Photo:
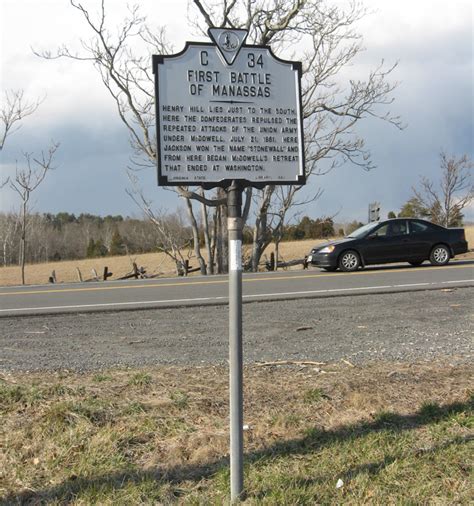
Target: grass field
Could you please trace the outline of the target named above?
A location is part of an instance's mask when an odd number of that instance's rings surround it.
[[[162,253],[150,253],[140,255],[128,256],[105,257],[101,258],[70,261],[53,262],[41,264],[34,264],[26,266],[26,284],[42,284],[47,283],[52,271],[55,271],[57,282],[71,282],[78,281],[77,267],[79,268],[84,279],[92,278],[92,268],[101,276],[106,265],[113,274],[110,279],[116,279],[132,271],[132,262],[136,262],[139,267],[145,267],[148,274],[158,274],[166,276],[175,276],[174,264],[171,259]],[[302,258],[308,254],[314,244],[325,241],[312,240],[289,242],[280,244],[280,259],[287,260]],[[0,268],[0,286],[5,286],[21,284],[21,277],[20,268],[16,266]],[[190,266],[198,267],[196,259],[190,258]],[[243,254],[249,254],[250,246],[244,246]],[[267,253],[268,257],[274,249],[270,247]]]
[[[245,370],[245,504],[435,504],[472,504],[472,464],[474,428],[472,366],[441,363],[371,365],[361,368],[344,363],[315,366],[248,366]],[[148,504],[224,504],[229,500],[227,372],[223,367],[163,368],[155,369],[130,369],[78,374],[68,372],[23,374],[17,373],[0,375],[0,405],[2,420],[0,427],[0,504],[90,504],[113,505]]]
[[[53,262],[41,264],[27,265],[26,270],[26,284],[46,284],[54,269],[57,282],[71,282],[78,281],[77,267],[79,268],[84,279],[92,279],[92,269],[96,269],[97,275],[101,276],[106,265],[113,274],[111,280],[118,278],[132,271],[132,262],[136,262],[138,266],[145,267],[148,274],[157,274],[165,276],[171,276],[175,274],[173,262],[164,253],[151,253],[130,257],[126,256],[110,257],[72,261]],[[313,245],[326,241],[316,240],[304,240],[306,241],[285,242],[280,244],[280,259],[287,261],[303,257],[308,254]],[[0,286],[9,286],[21,284],[21,275],[19,266],[0,268]],[[466,238],[471,248],[474,248],[474,226],[466,226]],[[243,254],[249,254],[250,246],[244,247]],[[191,257],[190,264],[197,267],[197,261]],[[266,252],[267,257],[274,249],[271,245]],[[301,266],[295,268],[301,270]]]

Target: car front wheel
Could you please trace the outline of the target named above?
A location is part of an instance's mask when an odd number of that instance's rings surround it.
[[[443,245],[436,245],[432,250],[430,256],[430,261],[432,265],[440,266],[445,265],[449,262],[450,258],[450,253],[447,247]]]
[[[354,271],[358,269],[360,265],[360,257],[356,251],[349,250],[345,252],[340,256],[339,261],[339,267],[342,271],[349,272]]]

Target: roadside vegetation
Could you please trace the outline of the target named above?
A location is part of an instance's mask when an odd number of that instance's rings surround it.
[[[472,501],[471,474],[474,428],[472,366],[443,363],[383,364],[355,367],[346,363],[324,365],[248,366],[245,371],[245,504],[468,504]],[[70,372],[2,374],[0,381],[1,437],[0,470],[0,504],[223,504],[229,499],[227,373],[223,367],[163,368],[112,370],[78,374]]]
[[[134,255],[155,252],[166,252],[166,240],[149,219],[124,217],[120,215],[102,217],[90,214],[81,214],[77,216],[66,212],[56,213],[29,214],[28,221],[30,239],[26,259],[28,263],[36,263],[127,255]],[[20,216],[15,213],[0,213],[0,266],[5,267],[18,264],[20,259],[18,246],[21,238]],[[304,216],[292,224],[284,227],[282,235],[282,241],[294,241],[326,238],[336,236],[336,226],[331,218],[311,218]],[[169,213],[161,219],[166,222],[167,229],[176,239],[176,244],[181,244],[184,250],[192,250],[191,245],[193,240],[192,229],[178,211]],[[247,226],[244,231],[244,244],[252,245],[252,230]],[[350,231],[354,224],[338,225],[338,235],[343,235],[346,229]],[[204,253],[204,237],[201,229],[199,244]],[[187,251],[182,253],[186,257]]]
[[[65,261],[55,261],[28,265],[26,271],[26,284],[46,284],[54,270],[57,282],[78,282],[78,268],[81,272],[84,280],[93,278],[92,269],[100,276],[106,266],[113,275],[108,280],[114,280],[131,271],[134,262],[145,269],[147,274],[161,276],[175,276],[174,262],[164,252],[134,254]],[[280,260],[288,262],[297,259],[302,259],[316,245],[328,239],[307,239],[298,241],[287,241],[280,243],[279,250]],[[21,280],[20,266],[0,267],[0,286],[7,286],[18,285]],[[471,249],[474,247],[474,226],[465,227],[467,240]],[[249,258],[251,245],[246,244],[243,248],[244,258]],[[267,253],[263,256],[262,261],[270,260],[270,255],[273,249],[271,244]],[[189,256],[189,267],[196,267],[197,263],[195,257]],[[472,253],[455,257],[459,259],[472,258]],[[302,269],[301,264],[290,269]]]

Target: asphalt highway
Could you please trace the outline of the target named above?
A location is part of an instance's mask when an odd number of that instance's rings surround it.
[[[121,309],[166,308],[223,304],[227,304],[228,276],[216,276],[208,277],[196,276],[187,278],[174,278],[143,280],[99,282],[0,288],[0,316],[6,316],[117,310]],[[314,269],[245,274],[243,278],[243,302],[296,299],[348,295],[435,289],[466,286],[474,286],[474,261],[453,261],[445,267],[433,267],[428,264],[416,268],[403,264],[368,268],[352,273],[330,273]]]

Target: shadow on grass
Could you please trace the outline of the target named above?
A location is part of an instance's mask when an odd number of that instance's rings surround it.
[[[376,475],[395,462],[399,460],[400,456],[386,455],[382,460],[359,465],[353,467],[344,473],[336,475],[345,483],[354,479],[357,475],[362,474],[372,476]],[[422,449],[416,452],[416,455],[434,454],[437,452],[455,445],[465,444],[474,440],[474,436],[457,436],[439,445],[436,445],[427,449]],[[323,485],[328,479],[324,476],[317,476],[313,478],[292,478],[292,483],[295,487],[303,490],[316,485]],[[258,499],[263,499],[271,494],[271,490],[263,489],[253,498]]]
[[[441,406],[434,403],[427,404],[415,413],[408,415],[400,415],[390,412],[381,413],[374,421],[343,426],[333,430],[310,429],[305,437],[276,443],[269,447],[246,454],[245,458],[248,463],[292,455],[304,455],[338,443],[364,437],[373,433],[388,431],[392,433],[401,433],[443,421],[459,413],[470,412],[474,409],[474,398],[464,403],[454,403]],[[184,481],[197,481],[210,477],[220,470],[228,468],[228,458],[223,458],[203,465],[187,465],[166,469],[157,469],[153,471],[125,471],[93,477],[75,477],[53,487],[38,491],[26,491],[0,498],[0,505],[13,505],[44,504],[55,500],[67,504],[87,489],[93,488],[98,489],[104,486],[120,489],[131,483],[137,484],[149,479],[157,480],[162,485],[167,483],[177,485]],[[356,466],[349,470],[342,478],[351,479],[362,473],[376,474],[393,462],[396,457],[386,456],[382,461]],[[441,445],[420,452],[435,452],[450,445],[468,443],[473,437],[457,437]],[[316,478],[310,482],[321,482],[323,478]]]

